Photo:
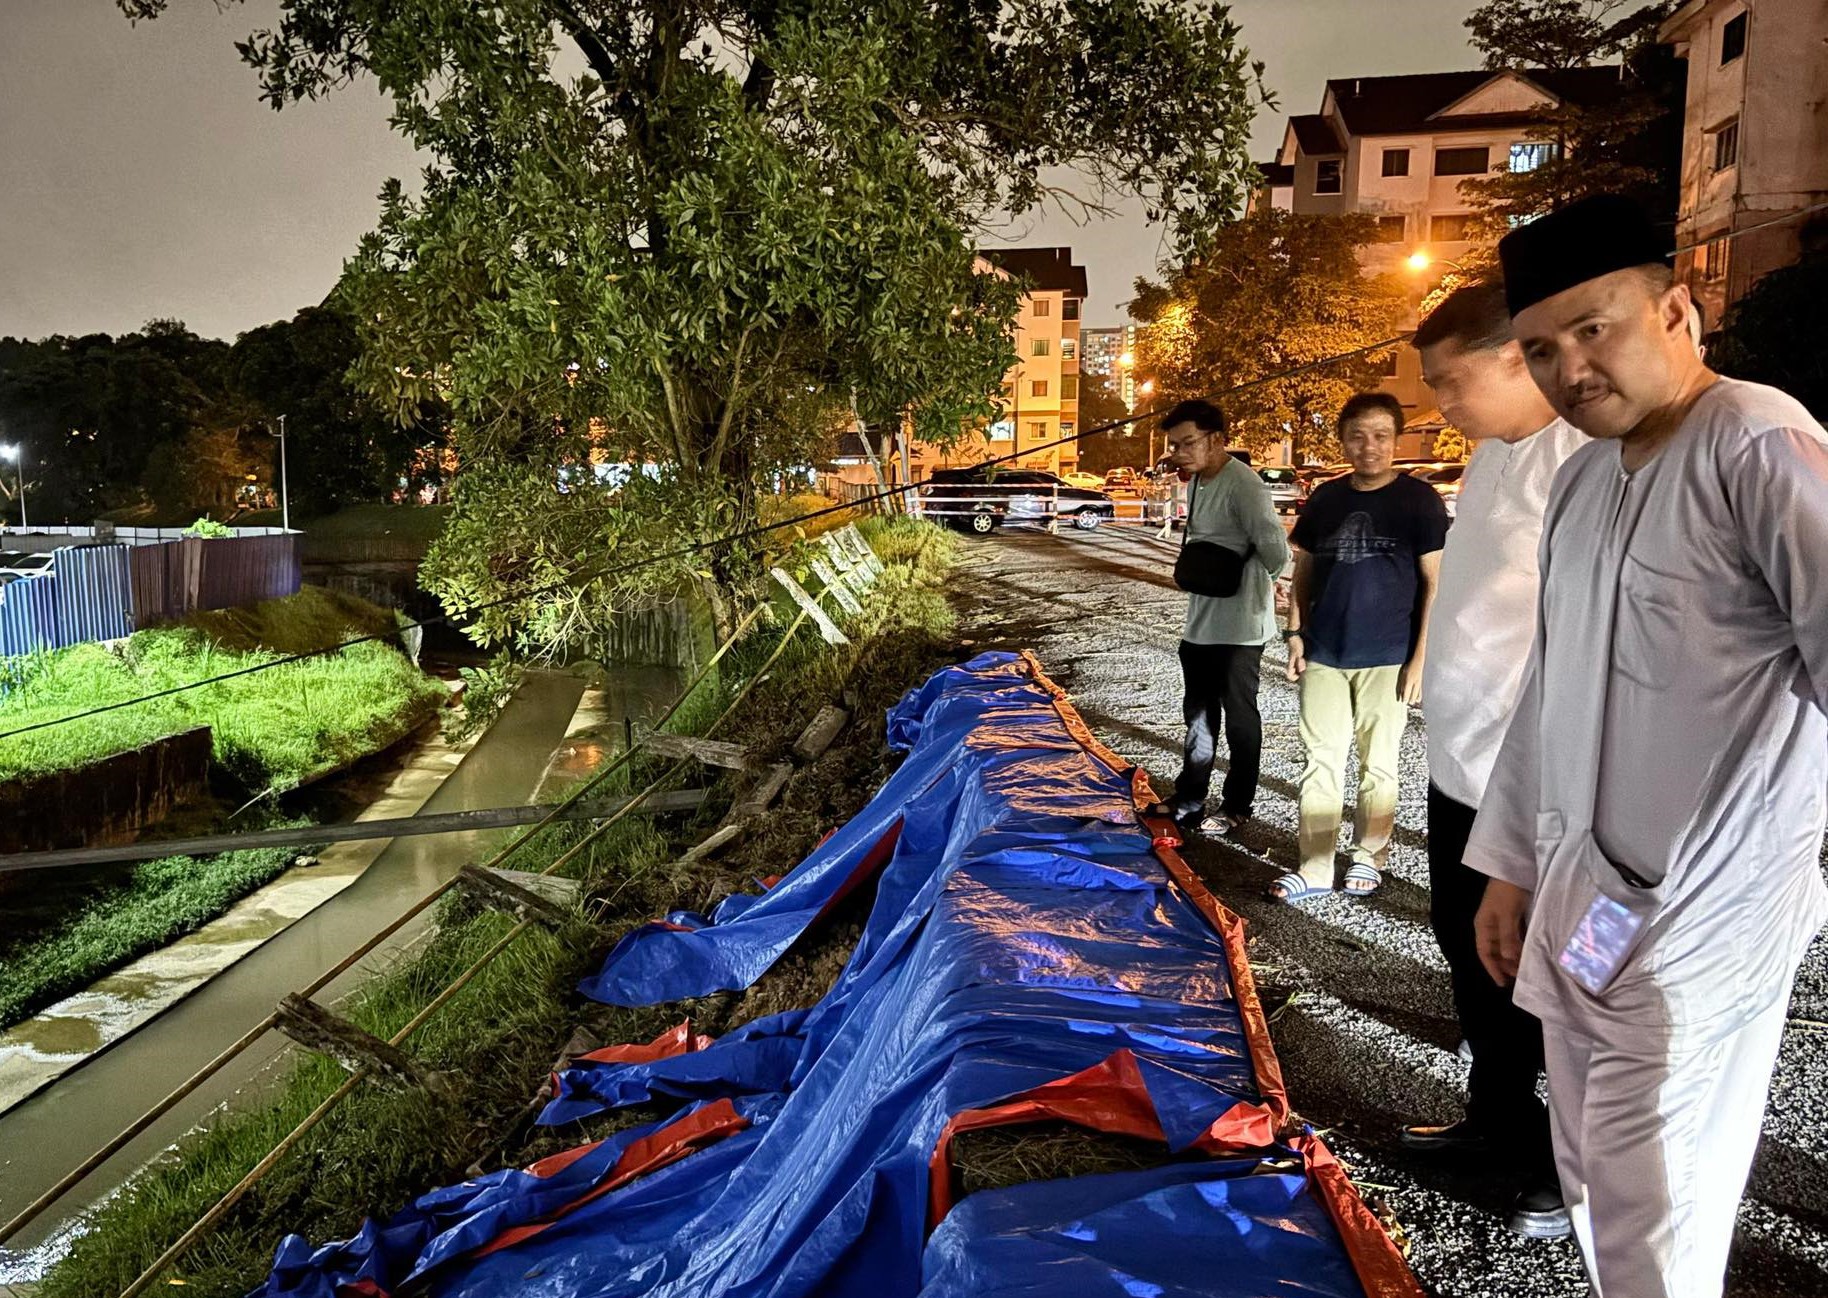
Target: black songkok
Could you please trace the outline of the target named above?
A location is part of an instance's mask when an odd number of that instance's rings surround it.
[[[1511,231],[1498,244],[1508,308],[1513,317],[1526,308],[1584,282],[1630,267],[1667,264],[1670,248],[1638,204],[1620,195],[1597,195],[1576,202]]]

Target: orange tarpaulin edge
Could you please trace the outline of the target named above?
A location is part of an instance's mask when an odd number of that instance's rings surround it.
[[[1333,1221],[1369,1298],[1426,1298],[1423,1291],[1393,1240],[1354,1188],[1339,1161],[1318,1135],[1308,1134],[1291,1141],[1292,1147],[1304,1157],[1310,1180]]]
[[[1288,1118],[1289,1108],[1284,1080],[1250,967],[1242,918],[1222,905],[1174,849],[1182,842],[1173,821],[1141,814],[1158,802],[1146,772],[1125,761],[1094,736],[1063,689],[1049,678],[1032,651],[1022,653],[1036,681],[1050,692],[1061,721],[1080,744],[1119,775],[1129,774],[1140,823],[1151,833],[1155,854],[1171,877],[1218,933],[1226,948],[1234,991],[1261,1098],[1276,1116],[1278,1126]]]
[[[642,1176],[676,1161],[701,1148],[750,1127],[750,1121],[737,1112],[729,1099],[719,1099],[631,1143],[622,1153],[611,1172],[591,1190],[550,1213],[541,1220],[508,1229],[469,1255],[478,1258],[520,1243],[540,1233],[577,1208]],[[526,1170],[537,1175],[548,1175],[557,1160],[573,1161],[595,1145],[587,1145],[539,1162]]]
[[[929,1233],[954,1204],[951,1170],[951,1145],[956,1135],[973,1130],[1050,1119],[1069,1121],[1093,1130],[1167,1143],[1159,1118],[1133,1051],[1124,1047],[1085,1070],[1042,1085],[993,1106],[954,1113],[940,1133],[929,1161]],[[1274,1144],[1278,1121],[1266,1106],[1241,1100],[1210,1126],[1190,1147],[1214,1155],[1243,1152]]]

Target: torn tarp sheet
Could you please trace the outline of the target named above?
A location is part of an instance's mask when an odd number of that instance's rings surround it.
[[[901,825],[857,949],[830,993],[812,1010],[763,1020],[708,1044],[683,1030],[641,1046],[610,1048],[568,1070],[550,1116],[562,1120],[663,1096],[689,1101],[696,1151],[611,1192],[577,1183],[586,1171],[614,1179],[628,1164],[595,1154],[563,1167],[564,1189],[541,1186],[538,1168],[437,1192],[351,1242],[315,1254],[289,1240],[266,1294],[328,1298],[352,1280],[381,1295],[418,1276],[439,1296],[844,1295],[884,1298],[918,1293],[928,1228],[950,1207],[949,1167],[929,1170],[936,1153],[957,1129],[1050,1116],[1161,1140],[1173,1151],[1287,1157],[1274,1141],[1287,1107],[1242,957],[1242,933],[1135,811],[1147,784],[1097,745],[1030,658],[992,653],[937,675],[890,714],[890,734],[914,746],[907,762],[860,818],[870,827],[833,851],[829,842],[765,896],[680,944],[653,934],[621,945],[594,984],[623,999],[683,997],[753,979],[812,921],[894,823]],[[1350,1241],[1319,1221],[1296,1227],[1312,1247],[1289,1255],[1344,1257]],[[797,887],[801,901],[754,929],[757,912]],[[664,1127],[616,1137],[677,1145]],[[1414,1288],[1365,1286],[1362,1292],[1410,1298]],[[1365,1247],[1390,1251],[1373,1222]]]

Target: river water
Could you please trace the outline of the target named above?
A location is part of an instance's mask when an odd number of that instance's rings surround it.
[[[389,842],[355,880],[150,1021],[0,1117],[0,1221],[7,1220],[264,1018],[282,997],[313,980],[468,862],[479,859],[510,831],[407,837]],[[616,669],[587,693],[584,677],[562,672],[532,673],[487,733],[469,750],[421,808],[426,813],[515,805],[585,773],[618,746],[625,718],[637,724],[656,716],[682,682],[670,669]],[[271,1032],[103,1166],[0,1251],[0,1284],[29,1279],[46,1265],[77,1212],[102,1197],[258,1075],[288,1043]],[[315,998],[326,1005],[354,988],[377,963],[387,961],[423,930],[417,920]]]

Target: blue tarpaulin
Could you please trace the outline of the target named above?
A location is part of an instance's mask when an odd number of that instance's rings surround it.
[[[417,1276],[437,1295],[866,1295],[985,1292],[982,1267],[1015,1280],[1040,1261],[1012,1245],[1026,1204],[1038,1232],[1068,1217],[1096,1218],[1100,1241],[1073,1265],[1114,1275],[1132,1265],[1164,1212],[1188,1223],[1186,1248],[1162,1248],[1155,1270],[1180,1275],[1184,1293],[1416,1294],[1385,1236],[1337,1203],[1317,1213],[1304,1151],[1277,1144],[1287,1105],[1243,961],[1241,932],[1137,811],[1147,783],[1098,745],[1030,658],[989,653],[931,678],[890,713],[889,736],[910,755],[867,808],[771,890],[674,926],[646,926],[622,941],[584,990],[616,1004],[658,1003],[751,984],[866,871],[881,863],[875,903],[849,964],[817,1007],[764,1019],[708,1043],[683,1028],[654,1042],[601,1050],[567,1070],[545,1121],[559,1123],[638,1102],[679,1101],[680,1114],[522,1172],[505,1172],[437,1192],[347,1242],[317,1250],[288,1239],[265,1291],[270,1298],[392,1293]],[[971,1128],[1049,1117],[1161,1141],[1168,1150],[1252,1161],[1178,1164],[1111,1191],[1106,1177],[1019,1188],[964,1215],[951,1211],[950,1139]],[[1289,1288],[1197,1289],[1215,1278],[1192,1272],[1198,1228],[1266,1242],[1262,1275],[1287,1277]]]

